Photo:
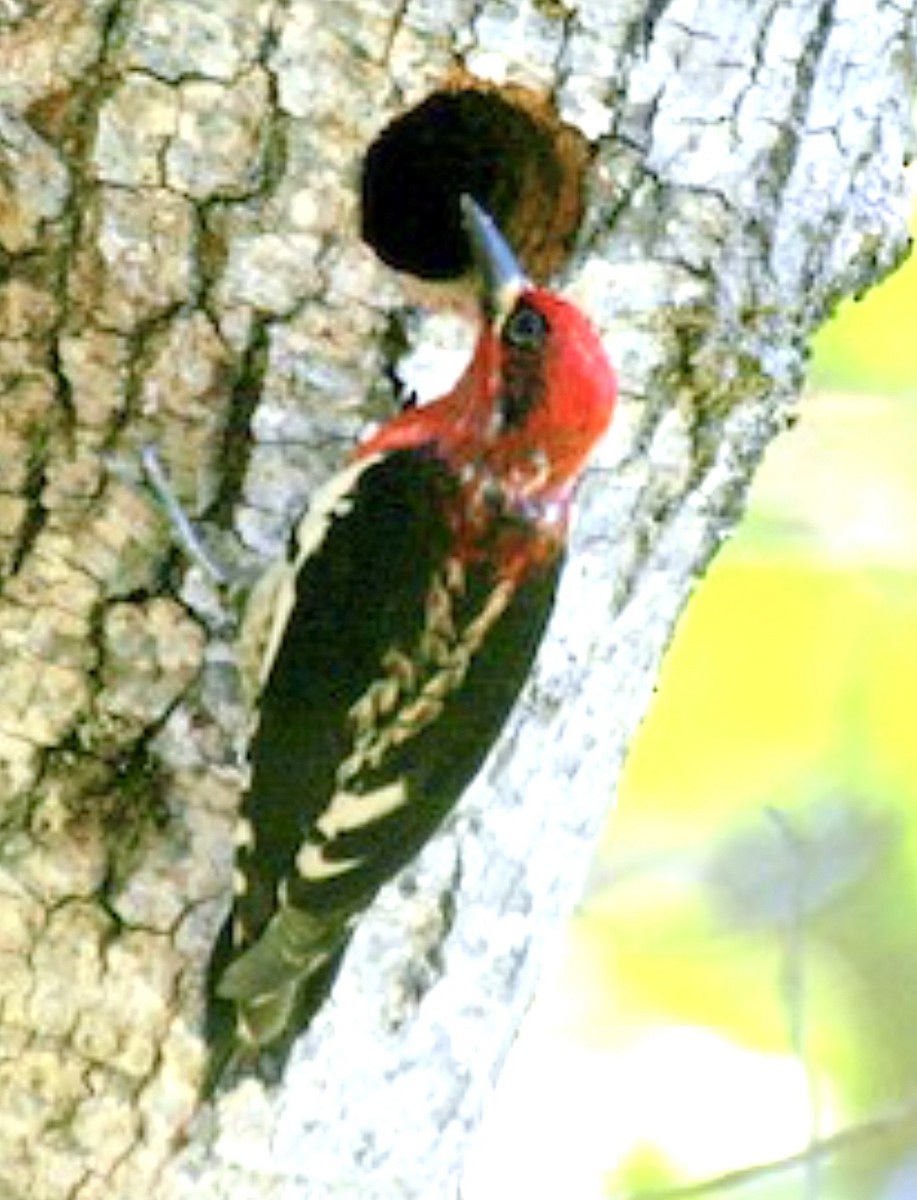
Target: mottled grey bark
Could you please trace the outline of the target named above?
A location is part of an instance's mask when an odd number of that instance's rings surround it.
[[[497,0],[8,0],[0,5],[0,1164],[0,1196],[26,1200],[209,1197],[269,1200],[452,1198],[482,1103],[531,997],[545,938],[573,905],[630,736],[644,710],[676,616],[708,560],[736,520],[757,461],[794,406],[808,336],[836,299],[874,281],[903,251],[915,22],[911,4],[856,0],[586,0],[549,3]],[[280,547],[290,520],[366,418],[382,414],[383,328],[400,292],[356,236],[355,185],[361,153],[384,120],[437,88],[458,62],[479,76],[552,88],[561,114],[595,142],[589,205],[568,285],[605,331],[625,392],[615,431],[582,493],[574,549],[551,635],[512,727],[451,826],[403,881],[387,890],[357,938],[336,992],[276,1096],[247,1084],[195,1117],[201,969],[227,897],[231,831],[246,724],[218,599],[174,557],[164,520],[131,474],[139,445],[156,441],[188,506],[215,514],[261,565]]]

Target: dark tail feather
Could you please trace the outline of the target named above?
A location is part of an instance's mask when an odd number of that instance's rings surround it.
[[[232,956],[233,942],[232,918],[228,918],[224,923],[210,959],[206,983],[206,1007],[204,1036],[208,1047],[208,1063],[201,1089],[202,1099],[210,1099],[220,1085],[234,1075],[241,1047],[239,1043],[236,1006],[232,1002],[221,997],[217,989],[220,978]]]
[[[279,1083],[294,1043],[305,1031],[329,995],[349,944],[351,933],[347,926],[339,926],[333,946],[325,951],[315,965],[287,982],[283,987],[249,1000],[231,1000],[221,993],[220,985],[231,953],[232,932],[228,921],[219,938],[212,960],[209,974],[205,1034],[209,1049],[209,1060],[201,1090],[203,1099],[209,1099],[221,1088],[229,1086],[244,1076],[253,1075],[269,1086]]]

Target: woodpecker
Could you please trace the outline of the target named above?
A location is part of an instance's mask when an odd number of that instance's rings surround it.
[[[482,766],[529,673],[553,604],[563,556],[571,500],[590,453],[610,423],[616,398],[616,379],[596,332],[576,306],[528,281],[495,223],[473,199],[461,196],[462,219],[477,270],[482,324],[471,362],[453,390],[437,401],[404,410],[358,446],[349,465],[323,489],[294,532],[287,560],[272,572],[253,601],[259,722],[251,750],[251,780],[238,825],[235,900],[212,957],[208,983],[208,1032],[212,1059],[205,1091],[247,1070],[274,1075],[327,996],[356,922],[383,884],[419,852]]]

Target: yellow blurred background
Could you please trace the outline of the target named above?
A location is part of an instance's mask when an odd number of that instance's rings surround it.
[[[746,520],[716,560],[684,616],[663,670],[657,699],[634,746],[589,890],[503,1080],[468,1179],[466,1200],[645,1200],[697,1195],[746,1200],[917,1200],[917,259],[912,259],[862,301],[846,303],[816,340],[810,383],[797,426],[775,442],[755,485]]]

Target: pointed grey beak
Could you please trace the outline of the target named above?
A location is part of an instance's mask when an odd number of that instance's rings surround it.
[[[530,285],[514,253],[492,218],[469,194],[463,193],[460,198],[462,220],[470,245],[474,261],[480,275],[482,287],[482,304],[489,319],[496,324],[501,323],[512,309],[522,290]]]

